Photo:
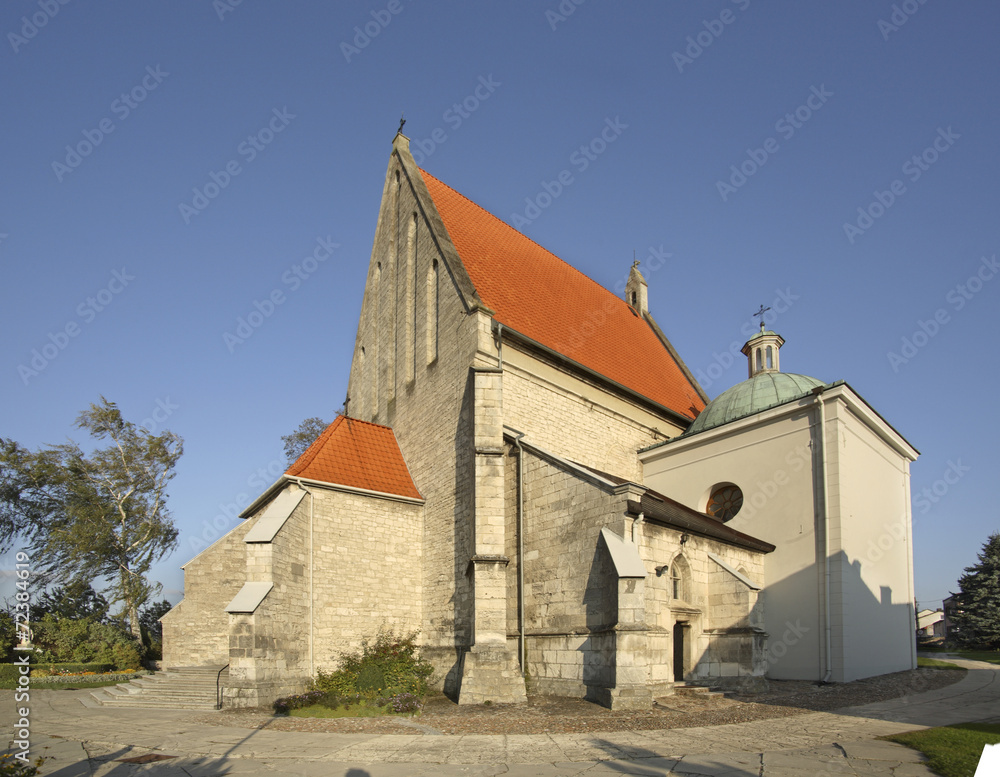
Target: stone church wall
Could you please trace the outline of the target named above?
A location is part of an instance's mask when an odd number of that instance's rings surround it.
[[[534,444],[573,461],[640,483],[643,472],[636,456],[636,450],[680,433],[679,429],[670,423],[582,381],[541,364],[505,345],[504,402],[504,421],[508,426],[528,432]]]
[[[673,652],[674,627],[676,623],[686,624],[685,637],[684,676],[691,679],[711,679],[714,684],[726,683],[717,678],[763,675],[766,639],[754,630],[763,627],[763,616],[756,593],[708,557],[713,553],[735,569],[741,569],[757,585],[763,580],[763,554],[694,535],[681,545],[681,530],[645,522],[641,527],[640,551],[647,568],[646,589],[651,683],[665,690],[674,679]],[[672,570],[675,563],[682,570],[681,599],[674,599]],[[659,576],[655,570],[665,564],[668,568]]]
[[[229,617],[224,608],[246,582],[246,554],[243,539],[252,521],[244,521],[184,565],[184,598],[162,619],[163,631],[163,667],[213,665],[222,666],[229,662]]]
[[[302,691],[318,669],[336,669],[340,652],[357,649],[363,639],[372,638],[383,628],[409,634],[421,626],[421,505],[309,486],[316,503],[306,496],[270,543],[247,544],[246,580],[272,582],[274,586],[254,613],[230,615],[230,679],[225,690],[226,706],[264,706],[280,696]],[[313,545],[313,605],[310,609],[309,545]],[[310,630],[314,647],[310,657]],[[313,532],[310,540],[310,511]]]
[[[426,193],[410,158],[404,164],[395,153],[390,161],[374,243],[349,384],[350,415],[388,425],[393,428],[408,467],[425,501],[421,538],[411,544],[422,565],[420,583],[422,614],[420,642],[454,692],[461,652],[472,640],[472,586],[466,568],[471,557],[474,494],[473,393],[469,369],[475,362],[495,367],[495,357],[476,356],[481,343],[492,345],[488,314],[467,310],[441,246],[436,243],[422,205],[410,184],[411,179]]]
[[[275,698],[304,690],[309,680],[308,653],[309,608],[307,571],[308,565],[308,497],[301,502],[270,542],[246,543],[246,582],[273,582],[273,587],[253,613],[230,614],[229,653],[229,678],[223,690],[225,705],[233,707],[256,707],[269,705]]]
[[[524,471],[524,547],[526,664],[531,684],[538,692],[582,696],[594,689],[614,686],[614,638],[610,629],[617,622],[617,576],[599,537],[601,527],[610,525],[618,534],[622,532],[625,497],[609,494],[584,479],[526,452]],[[506,451],[507,556],[511,558],[507,576],[508,630],[513,645],[517,634],[517,569],[519,561],[516,546],[517,454],[512,445]]]
[[[423,579],[422,570],[422,505],[310,487],[317,496],[314,515],[315,581],[314,661],[317,669],[335,669],[340,652],[357,649],[364,638],[374,637],[379,630],[385,628],[405,633],[421,629]],[[303,503],[307,510],[308,496]]]

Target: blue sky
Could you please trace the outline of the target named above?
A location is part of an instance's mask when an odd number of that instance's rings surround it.
[[[633,256],[670,255],[648,275],[651,311],[712,397],[746,377],[743,356],[734,357],[760,304],[772,307],[768,323],[786,338],[782,369],[850,383],[923,454],[912,470],[916,587],[921,606],[936,606],[1000,522],[990,495],[998,468],[996,407],[998,306],[998,27],[1000,8],[982,0],[959,4],[930,0],[807,3],[718,0],[681,3],[575,1],[435,4],[418,0],[322,3],[209,0],[161,3],[8,0],[0,10],[0,138],[0,267],[3,301],[0,311],[0,434],[32,447],[64,441],[78,413],[104,394],[135,421],[180,433],[187,445],[170,490],[170,507],[181,533],[178,551],[156,569],[170,600],[181,597],[181,565],[282,471],[281,437],[309,415],[331,419],[343,401],[384,173],[401,111],[418,161],[437,176],[611,289],[625,276]],[[263,307],[258,326],[238,332],[239,322]]]

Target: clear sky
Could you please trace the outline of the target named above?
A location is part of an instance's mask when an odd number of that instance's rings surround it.
[[[611,289],[625,277],[634,255],[645,262],[651,311],[711,397],[746,377],[742,346],[759,305],[771,306],[768,323],[786,338],[781,368],[831,381],[844,378],[922,453],[912,472],[916,588],[921,607],[937,607],[1000,521],[991,496],[1000,463],[995,395],[1000,291],[998,215],[1000,7],[984,0],[862,0],[821,3],[708,0],[696,2],[351,2],[7,0],[0,8],[0,181],[0,326],[0,434],[30,447],[65,441],[79,412],[104,394],[132,420],[179,433],[186,443],[168,503],[181,532],[179,550],[155,570],[170,600],[181,598],[181,566],[281,473],[282,437],[310,415],[331,419],[342,404],[386,166],[401,112],[417,160],[429,171]],[[654,271],[651,251],[670,254]]]

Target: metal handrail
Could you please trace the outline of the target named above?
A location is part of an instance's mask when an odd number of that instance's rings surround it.
[[[216,709],[221,711],[223,704],[222,705],[221,685],[221,673],[231,666],[228,663],[220,669],[217,674],[217,700]]]

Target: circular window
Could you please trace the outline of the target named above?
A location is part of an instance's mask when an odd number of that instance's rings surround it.
[[[712,493],[706,507],[706,513],[724,522],[731,520],[741,509],[743,502],[743,494],[739,487],[732,485],[718,486]]]

